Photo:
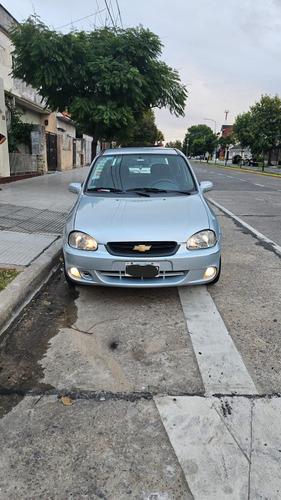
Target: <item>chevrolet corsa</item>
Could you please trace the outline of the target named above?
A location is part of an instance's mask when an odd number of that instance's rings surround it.
[[[105,150],[95,158],[82,185],[75,183],[69,184],[69,190],[79,195],[77,201],[68,218],[64,229],[63,246],[66,280],[71,284],[97,285],[127,287],[150,287],[179,286],[216,283],[220,275],[221,231],[215,216],[205,200],[203,193],[211,190],[213,186],[209,181],[198,182],[192,169],[184,155],[176,149],[153,147],[155,148],[128,148]]]

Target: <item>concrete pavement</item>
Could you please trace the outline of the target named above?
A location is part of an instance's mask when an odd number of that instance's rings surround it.
[[[1,185],[0,198],[0,267],[17,268],[22,272],[1,292],[0,309],[0,335],[12,323],[23,308],[27,304],[53,272],[54,268],[58,267],[62,242],[61,238],[63,226],[70,209],[76,201],[76,197],[68,191],[68,183],[73,182],[82,182],[88,170],[88,166],[69,171],[50,174]]]

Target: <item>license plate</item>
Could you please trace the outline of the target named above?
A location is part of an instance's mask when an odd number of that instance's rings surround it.
[[[138,278],[154,278],[158,276],[159,274],[159,265],[155,263],[140,263],[133,262],[129,263],[126,263],[125,270],[125,275],[128,276]]]

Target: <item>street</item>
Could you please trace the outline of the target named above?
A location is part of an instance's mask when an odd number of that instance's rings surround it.
[[[0,481],[0,499],[121,499],[162,500],[279,499],[281,494],[280,462],[281,442],[279,426],[281,405],[280,334],[281,178],[265,176],[197,163],[194,167],[198,180],[212,180],[215,189],[205,196],[217,216],[223,232],[222,268],[220,281],[214,286],[156,289],[118,289],[102,287],[69,287],[65,281],[61,263],[51,279],[25,308],[19,320],[10,326],[1,338],[0,365],[0,400],[2,443]],[[65,215],[77,198],[67,191],[68,182],[82,181],[86,169],[33,179],[34,195],[24,194],[27,180],[6,185],[1,193],[1,209],[10,204],[23,210],[37,209],[38,225],[24,226],[24,220],[13,226],[12,219],[3,216],[8,231],[18,230],[51,235],[54,240],[59,236]],[[46,209],[49,213],[48,221],[42,216]]]

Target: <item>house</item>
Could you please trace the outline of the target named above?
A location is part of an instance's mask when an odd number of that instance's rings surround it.
[[[11,123],[12,115],[11,109],[17,109],[21,114],[21,122],[28,124],[33,124],[34,131],[30,146],[31,152],[26,144],[21,144],[18,153],[8,154],[8,140],[3,144],[0,153],[0,177],[8,177],[12,174],[15,175],[23,170],[32,173],[38,173],[38,163],[42,166],[43,158],[43,146],[37,142],[42,135],[41,123],[44,116],[48,116],[50,111],[45,109],[41,96],[30,86],[28,86],[20,80],[12,78],[11,74],[12,62],[12,46],[9,34],[9,30],[12,24],[17,22],[0,3],[0,101],[1,117],[0,132],[8,138],[8,130]],[[6,101],[8,97],[10,104],[10,110],[7,106]]]
[[[234,145],[229,148],[229,160],[233,161],[232,160],[235,156],[240,155],[243,160],[251,157],[252,155],[251,150],[249,146],[242,148],[241,144],[239,143],[235,145]]]
[[[17,22],[0,3],[0,132],[8,138],[0,147],[0,181],[7,177],[25,174],[38,175],[38,173],[45,173],[58,170],[68,170],[72,168],[90,164],[91,160],[91,148],[92,138],[86,135],[78,139],[76,135],[76,126],[67,111],[62,112],[53,112],[46,107],[41,97],[36,90],[22,81],[11,76],[12,62],[12,46],[9,34],[10,26]],[[33,125],[27,129],[32,129],[29,133],[30,139],[26,143],[18,144],[15,151],[9,153],[9,141],[8,132],[11,127],[13,116],[13,110],[19,111],[21,123]]]
[[[222,125],[221,130],[221,136],[225,138],[226,137],[231,134],[233,130],[233,126],[231,125]],[[219,154],[219,158],[221,159],[225,158],[228,153],[228,152],[225,147],[221,147]]]

